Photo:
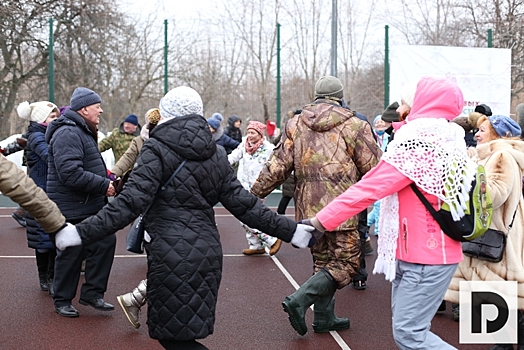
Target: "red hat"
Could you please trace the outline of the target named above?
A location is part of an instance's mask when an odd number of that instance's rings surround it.
[[[266,129],[266,125],[258,121],[250,121],[247,127],[248,130],[251,129],[255,130],[257,132],[261,135],[264,136],[265,131]]]
[[[267,129],[267,133],[270,137],[274,135],[276,127],[276,123],[270,120],[269,119],[266,123]]]

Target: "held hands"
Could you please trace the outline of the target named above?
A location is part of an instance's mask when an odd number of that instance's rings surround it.
[[[81,238],[78,233],[75,226],[69,223],[66,224],[68,225],[56,233],[55,238],[55,244],[59,250],[63,250],[67,248],[67,247],[83,245],[82,244]]]
[[[307,248],[309,245],[309,243],[313,236],[312,236],[311,232],[315,230],[315,228],[314,227],[302,224],[297,224],[297,226],[292,239],[291,238],[291,243],[294,247],[299,248]]]
[[[110,183],[106,192],[106,196],[109,197],[115,196],[116,192],[115,188],[112,181],[111,183],[110,181]]]
[[[324,234],[324,233],[315,228],[311,222],[311,219],[306,219],[298,222],[300,224],[308,225],[309,226],[313,227],[313,231],[311,231],[312,236],[310,241],[309,242],[308,247],[312,247]]]

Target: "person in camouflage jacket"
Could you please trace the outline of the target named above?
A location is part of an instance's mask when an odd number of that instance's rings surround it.
[[[129,147],[131,142],[135,137],[140,135],[141,127],[138,122],[138,118],[133,114],[129,114],[126,118],[120,125],[117,129],[116,127],[109,136],[101,140],[98,144],[100,153],[107,150],[112,149],[114,156],[116,164]]]
[[[297,221],[309,218],[354,184],[365,174],[377,164],[382,153],[374,140],[369,124],[355,117],[352,111],[342,107],[343,87],[340,81],[335,77],[328,76],[318,79],[315,88],[316,101],[304,107],[301,113],[286,124],[282,139],[251,189],[252,193],[263,198],[288,178],[293,171],[295,176],[295,217]],[[311,248],[314,262],[314,275],[299,288],[293,295],[286,297],[283,305],[295,330],[302,335],[307,332],[304,316],[309,305],[315,304],[314,320],[313,327],[315,332],[321,333],[349,328],[349,320],[345,318],[337,318],[334,314],[334,301],[333,296],[336,290],[347,286],[358,271],[361,246],[358,229],[358,215],[349,219],[334,231],[322,236]]]

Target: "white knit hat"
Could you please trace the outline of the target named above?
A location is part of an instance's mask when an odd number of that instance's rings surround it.
[[[193,114],[203,115],[203,105],[201,97],[194,89],[184,86],[179,86],[169,91],[160,101],[159,108],[162,119],[166,119]]]
[[[42,101],[36,102],[30,104],[26,101],[19,104],[17,108],[17,113],[21,118],[40,123],[44,122],[53,110],[59,111],[58,107],[54,104],[50,102],[46,101]]]
[[[401,99],[411,108],[413,104],[415,94],[419,80],[418,78],[417,80],[413,80],[404,85],[401,90]]]

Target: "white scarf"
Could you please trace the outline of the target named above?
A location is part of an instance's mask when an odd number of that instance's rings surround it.
[[[464,137],[464,130],[455,123],[448,123],[445,119],[421,118],[408,122],[397,131],[392,142],[388,144],[387,151],[383,154],[382,159],[410,179],[422,190],[437,197],[449,205],[454,220],[458,220],[465,215],[464,210],[469,199],[469,193],[471,182],[476,173],[477,164],[468,157]],[[398,197],[396,193],[381,200],[379,224],[378,254],[373,273],[384,273],[387,280],[392,281],[395,277],[395,255],[399,228]]]

